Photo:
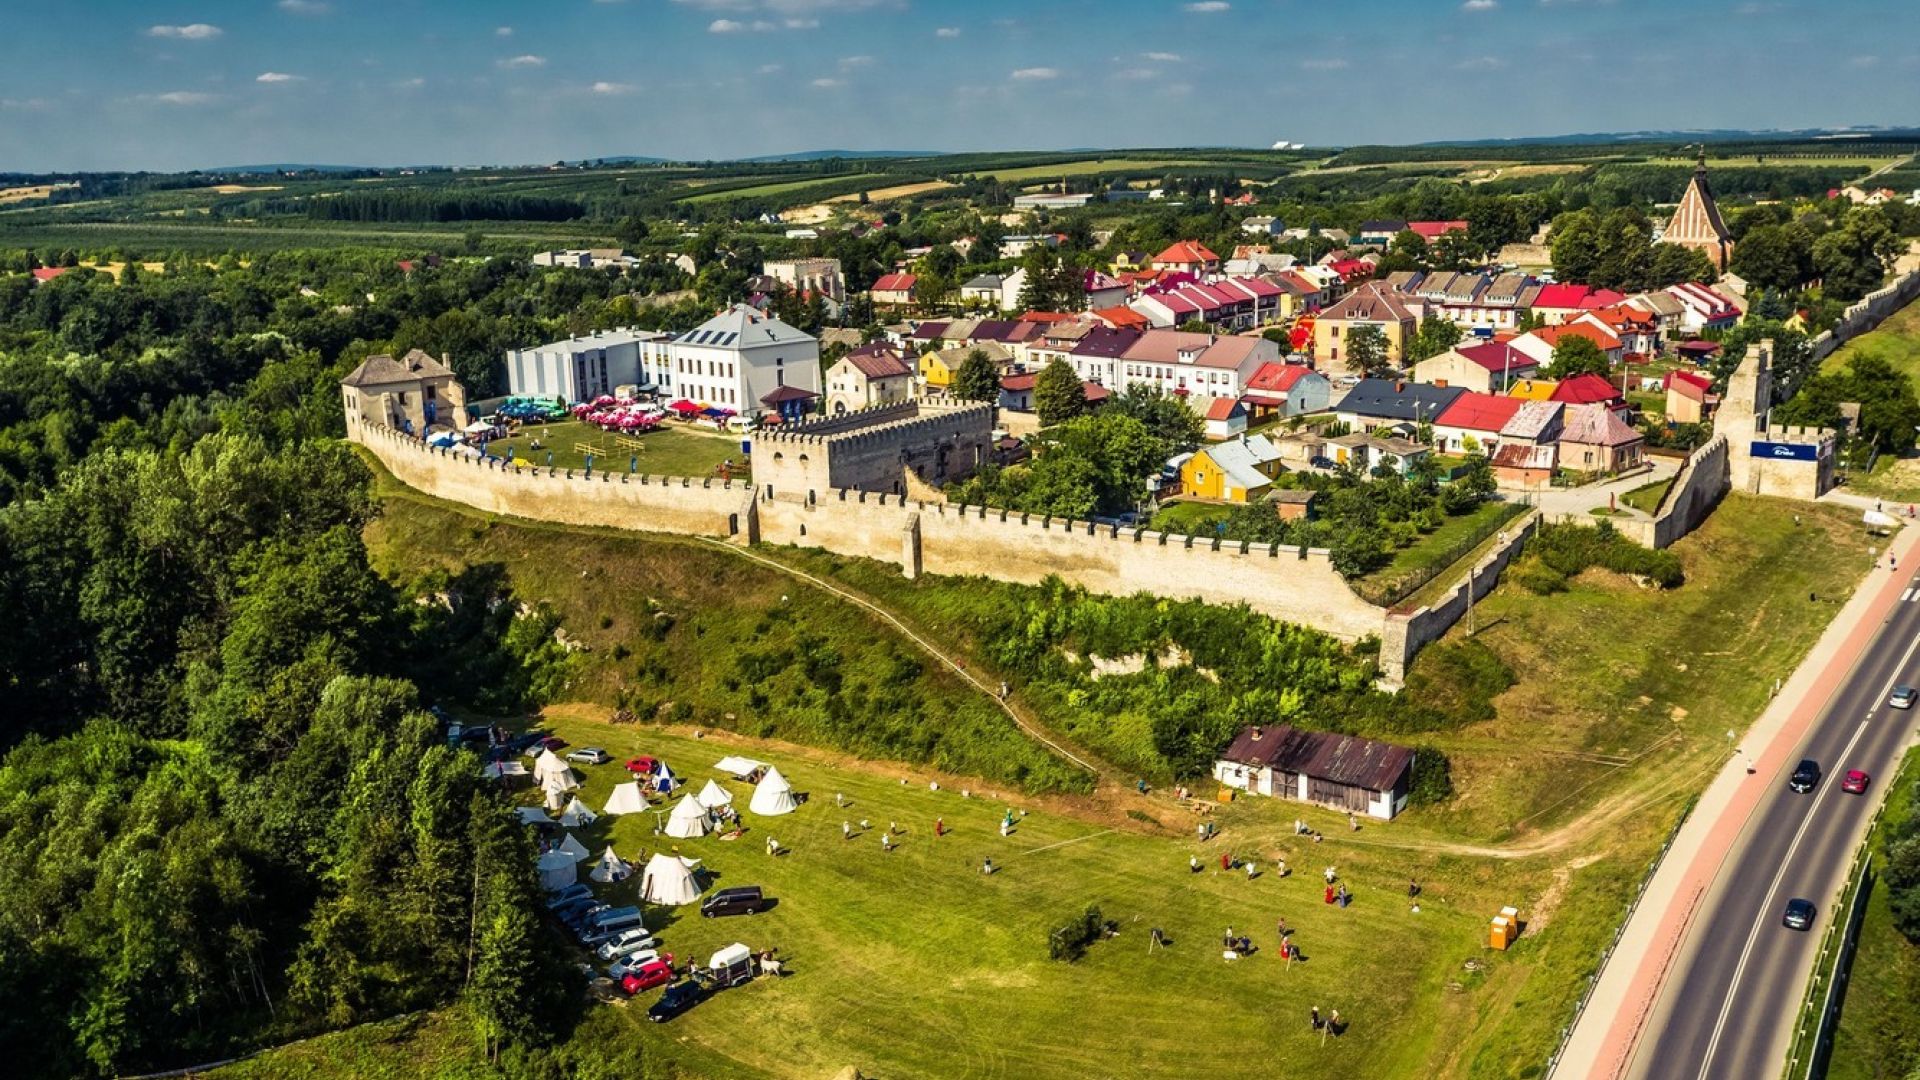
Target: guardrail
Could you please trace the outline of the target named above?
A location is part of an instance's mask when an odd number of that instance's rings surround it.
[[[1845,919],[1830,924],[1822,941],[1820,953],[1798,1011],[1785,1072],[1786,1078],[1804,1077],[1815,1080],[1825,1076],[1839,1015],[1840,996],[1849,978],[1861,922],[1874,882],[1871,851],[1885,805],[1883,801],[1869,820],[1867,832],[1849,868],[1846,881],[1836,899],[1835,910],[1846,910]],[[1903,768],[1894,779],[1895,786],[1908,779],[1909,770]]]
[[[1601,954],[1599,961],[1589,976],[1571,1016],[1563,1028],[1559,1043],[1547,1061],[1544,1075],[1550,1079],[1555,1073],[1556,1069],[1601,977],[1643,898],[1652,879],[1658,871],[1681,829],[1690,817],[1696,803],[1691,799],[1686,808],[1670,830],[1660,850],[1650,862],[1637,887],[1633,898],[1616,927],[1613,937]]]

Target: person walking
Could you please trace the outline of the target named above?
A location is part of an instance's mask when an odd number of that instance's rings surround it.
[[[1220,857],[1220,863],[1222,871],[1229,871],[1232,867],[1232,854],[1228,851],[1222,851]]]
[[[1196,855],[1190,857],[1190,871],[1194,873],[1200,872],[1202,868],[1200,861]]]
[[[775,838],[769,836],[766,842],[767,853],[771,856],[777,855],[778,851],[778,844]]]
[[[1276,876],[1282,878],[1287,877],[1289,872],[1286,861],[1283,857],[1276,860]]]
[[[1348,816],[1349,820],[1350,831],[1359,831],[1359,826],[1356,816],[1351,811]]]
[[[1249,881],[1255,880],[1257,874],[1256,863],[1250,859],[1245,863],[1247,877]]]
[[[836,807],[840,808],[844,808],[845,804],[844,795],[836,791],[835,798]]]
[[[1342,1028],[1342,1020],[1338,1008],[1331,1010],[1328,1021],[1330,1032],[1336,1035],[1340,1035]]]
[[[883,833],[882,840],[883,851],[890,853],[894,846],[891,833]]]
[[[937,838],[944,836],[945,830],[944,822],[943,818],[936,818],[936,824],[935,829]]]
[[[1323,1026],[1323,1022],[1317,1004],[1310,1009],[1310,1025],[1312,1030],[1319,1031]]]
[[[851,822],[847,821],[843,821],[843,838],[848,840],[852,839],[853,833]]]

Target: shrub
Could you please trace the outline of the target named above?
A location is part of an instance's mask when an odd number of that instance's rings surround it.
[[[1607,522],[1596,527],[1562,524],[1543,524],[1528,544],[1528,552],[1553,571],[1569,578],[1594,565],[1620,573],[1643,577],[1664,590],[1677,587],[1684,582],[1684,571],[1679,558],[1669,551],[1657,551],[1640,546],[1625,538]]]
[[[1495,714],[1492,699],[1516,683],[1514,672],[1494,651],[1478,641],[1440,642],[1425,650],[1408,676],[1406,692],[1412,698],[1439,713],[1446,726],[1461,725],[1492,719]]]
[[[1417,806],[1434,805],[1451,797],[1453,793],[1450,771],[1450,761],[1444,752],[1430,745],[1416,747],[1414,761],[1409,784],[1409,804]]]
[[[1083,956],[1090,945],[1099,939],[1104,926],[1104,919],[1100,908],[1094,904],[1088,904],[1080,914],[1064,924],[1049,930],[1049,955],[1052,960],[1076,961]]]

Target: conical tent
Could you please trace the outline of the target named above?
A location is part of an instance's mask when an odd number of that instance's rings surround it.
[[[545,825],[553,825],[554,821],[542,809],[534,807],[520,807],[515,809],[519,822],[524,825],[540,824]]]
[[[541,855],[537,863],[537,868],[541,885],[547,891],[557,891],[575,883],[577,879],[575,860],[565,852],[555,850]]]
[[[560,819],[560,823],[565,827],[572,828],[592,824],[598,817],[575,795],[567,805]]]
[[[575,862],[582,861],[591,857],[590,852],[572,833],[567,833],[562,842],[556,850],[564,852],[573,858]]]
[[[731,804],[732,800],[731,794],[710,778],[696,797],[697,801],[703,806],[711,810]]]
[[[615,786],[603,808],[605,814],[612,816],[643,812],[649,808],[638,781],[629,781]]]
[[[765,776],[755,788],[749,807],[754,814],[764,816],[776,816],[793,812],[798,806],[791,786],[776,768],[769,768]]]
[[[571,791],[577,785],[573,780],[570,767],[551,749],[545,749],[536,759],[533,770],[536,781],[544,785],[554,776],[563,776]]]
[[[684,859],[664,853],[657,853],[651,857],[643,872],[639,892],[641,901],[664,905],[682,905],[697,902],[701,889]]]
[[[631,865],[619,858],[611,846],[607,847],[598,863],[590,872],[589,876],[595,881],[605,883],[622,881],[631,874]]]
[[[708,813],[692,796],[685,796],[674,808],[665,827],[666,835],[683,839],[705,836],[710,830],[710,821]]]
[[[656,791],[663,793],[669,793],[680,786],[680,781],[670,770],[663,760],[659,765],[658,771],[651,781]]]
[[[558,813],[568,800],[568,789],[556,779],[548,781],[544,786],[543,800],[546,810]]]

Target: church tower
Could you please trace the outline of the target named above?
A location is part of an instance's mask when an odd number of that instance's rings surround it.
[[[1708,180],[1704,153],[1702,149],[1694,173],[1660,241],[1702,251],[1712,261],[1717,270],[1725,271],[1733,248],[1731,237],[1713,198]]]

